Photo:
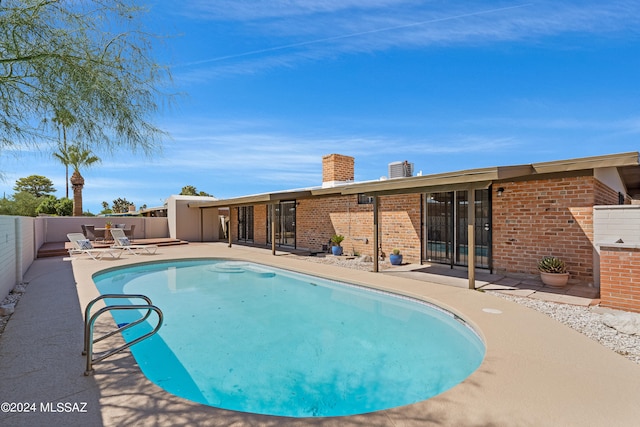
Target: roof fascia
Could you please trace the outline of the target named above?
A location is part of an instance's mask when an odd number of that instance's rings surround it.
[[[311,197],[312,193],[310,190],[303,190],[299,191],[292,191],[277,193],[271,193],[226,199],[222,199],[210,202],[193,202],[188,204],[188,207],[193,208],[203,208],[224,207],[250,205],[267,204],[284,200],[292,200]]]
[[[482,183],[486,181],[492,181],[500,178],[499,168],[495,167],[487,168],[468,170],[458,172],[429,175],[417,177],[397,178],[380,181],[349,185],[343,189],[342,194],[357,194],[361,193],[370,194],[397,194],[424,191],[434,187],[443,187],[463,184],[468,187],[475,183]]]
[[[561,172],[612,167],[636,166],[640,165],[639,152],[624,153],[573,159],[531,164],[537,174]]]

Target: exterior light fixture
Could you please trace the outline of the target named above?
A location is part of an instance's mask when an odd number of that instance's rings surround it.
[[[503,194],[505,190],[504,187],[499,187],[497,190],[497,194],[499,197]]]

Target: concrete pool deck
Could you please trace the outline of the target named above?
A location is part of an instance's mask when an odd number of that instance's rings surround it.
[[[94,261],[86,257],[36,259],[25,276],[28,286],[0,340],[0,402],[33,403],[33,413],[0,412],[0,424],[15,426],[61,425],[70,426],[194,426],[418,426],[435,425],[484,426],[538,426],[542,425],[585,426],[636,426],[640,417],[640,366],[541,313],[491,295],[454,286],[447,286],[413,278],[367,272],[308,262],[293,256],[272,256],[268,250],[236,246],[229,248],[223,243],[193,244],[160,248],[156,255],[124,256],[117,260]],[[128,350],[96,365],[94,376],[84,377],[85,358],[81,355],[84,305],[99,294],[90,278],[92,274],[102,269],[140,262],[202,257],[221,257],[247,260],[392,291],[433,302],[458,314],[479,330],[487,346],[485,359],[479,369],[459,385],[427,401],[374,413],[347,417],[306,419],[279,418],[228,411],[193,403],[167,393],[146,379]],[[110,324],[105,318],[96,325],[98,332]],[[108,340],[110,348],[122,342],[119,337]]]

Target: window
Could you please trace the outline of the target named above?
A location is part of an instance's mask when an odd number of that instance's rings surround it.
[[[373,204],[373,196],[366,195],[366,194],[361,193],[359,194],[358,195],[358,204]]]

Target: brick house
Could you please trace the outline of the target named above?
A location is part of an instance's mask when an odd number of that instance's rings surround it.
[[[230,242],[296,249],[318,252],[326,251],[332,234],[345,235],[342,245],[346,254],[366,254],[378,258],[387,255],[395,248],[401,249],[405,261],[415,263],[442,263],[459,266],[469,266],[468,245],[469,236],[475,240],[474,266],[501,273],[536,273],[537,260],[547,255],[560,256],[565,260],[573,278],[589,283],[598,282],[593,236],[593,206],[628,204],[640,193],[640,165],[638,152],[626,153],[522,165],[465,170],[447,173],[362,182],[354,182],[354,158],[338,154],[323,156],[323,184],[313,188],[284,191],[212,201],[189,203],[189,207],[200,210],[230,208]],[[473,224],[473,236],[469,224]]]

